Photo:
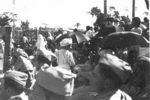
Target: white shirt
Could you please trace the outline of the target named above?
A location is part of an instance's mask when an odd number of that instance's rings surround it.
[[[57,60],[58,66],[60,66],[66,69],[67,68],[68,69],[69,68],[70,70],[70,66],[71,66],[75,65],[75,61],[74,60],[73,55],[69,50],[61,49],[55,52],[55,53],[58,59]]]
[[[86,32],[86,34],[89,38],[93,37],[93,32],[90,30]]]
[[[131,31],[134,32],[138,33],[138,34],[142,35],[142,30],[139,26],[138,28],[132,28]]]

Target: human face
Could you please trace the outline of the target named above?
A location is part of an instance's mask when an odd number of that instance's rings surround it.
[[[97,65],[94,69],[90,74],[90,85],[92,88],[93,89],[97,91],[100,91],[98,90],[103,91],[104,89],[104,83],[105,85],[104,81],[105,81],[104,77],[101,76],[100,71],[100,65]]]

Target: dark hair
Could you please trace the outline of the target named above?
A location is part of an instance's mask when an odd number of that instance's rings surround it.
[[[98,31],[98,27],[95,26],[94,29],[94,31]]]
[[[26,34],[23,34],[23,36],[26,36]]]
[[[114,32],[116,32],[116,28],[113,26],[105,26],[103,29],[102,37],[103,36],[104,37]]]
[[[146,17],[144,17],[144,22],[149,22],[149,19]]]
[[[119,87],[123,84],[121,80],[117,74],[107,65],[102,63],[99,64],[100,68],[100,74],[105,78],[110,80],[111,82],[112,84],[113,82],[114,87],[112,87],[116,89],[121,88]]]
[[[74,32],[77,32],[78,30],[76,28],[72,31]]]
[[[86,26],[86,29],[87,31],[90,30],[90,26]]]
[[[25,92],[25,87],[19,84],[15,81],[9,78],[5,78],[4,84],[4,88],[7,89],[9,87],[13,88],[16,93],[19,94],[23,92],[24,90]]]
[[[34,50],[29,48],[27,48],[23,50],[29,55],[27,56],[30,56],[34,54]]]
[[[132,20],[133,23],[134,21],[133,26],[137,28],[138,27],[140,26],[141,21],[139,17],[134,17]]]
[[[41,55],[37,55],[37,58],[38,62],[45,63],[49,65],[50,66],[51,65],[51,61],[50,61],[45,57]]]
[[[115,20],[112,18],[106,18],[105,21],[108,21],[113,22]]]
[[[115,7],[113,6],[108,7],[111,9],[114,9],[115,11]]]

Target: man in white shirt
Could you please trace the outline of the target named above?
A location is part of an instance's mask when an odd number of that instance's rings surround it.
[[[69,50],[71,46],[72,42],[72,39],[70,38],[67,38],[63,39],[60,43],[61,49],[55,52],[56,55],[58,59],[57,60],[58,66],[62,66],[60,67],[64,68],[68,70],[72,70],[75,64],[74,58],[73,55]]]

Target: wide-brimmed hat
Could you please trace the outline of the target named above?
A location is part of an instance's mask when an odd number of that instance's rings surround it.
[[[73,90],[74,86],[74,78],[76,78],[76,74],[73,74],[72,72],[65,69],[63,69],[59,67],[49,67],[43,66],[37,75],[37,78],[36,79],[38,84],[45,89],[54,93],[55,93],[59,95],[68,96],[72,95]]]
[[[106,55],[102,55],[104,56],[100,58],[99,63],[101,63],[107,65],[109,67],[116,73],[123,83],[129,78],[132,72],[132,70],[129,64],[126,62],[120,59],[116,56],[111,54],[104,54]]]
[[[60,43],[60,46],[63,47],[67,46],[72,44],[72,38],[67,38],[63,39]]]

